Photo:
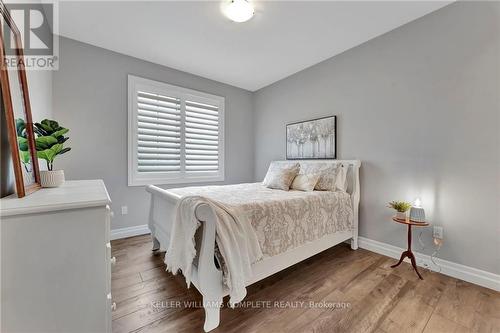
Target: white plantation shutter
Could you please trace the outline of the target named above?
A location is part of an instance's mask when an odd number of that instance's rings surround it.
[[[219,167],[219,110],[218,106],[186,100],[185,105],[185,152],[186,156],[185,163],[186,172],[191,173],[202,172],[217,171]]]
[[[137,168],[138,172],[180,172],[181,168],[181,120],[180,99],[161,95],[138,91],[137,94]]]
[[[219,181],[224,179],[224,149],[223,132],[224,98],[129,75],[129,185],[185,183],[205,181]]]

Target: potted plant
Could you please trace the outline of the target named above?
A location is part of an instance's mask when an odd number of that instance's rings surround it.
[[[41,187],[58,187],[64,183],[65,179],[63,170],[54,170],[53,165],[55,158],[71,150],[71,148],[62,146],[70,138],[63,136],[70,130],[60,126],[57,121],[45,119],[38,123],[34,123],[34,131],[37,136],[35,142],[37,153],[37,157],[46,161],[47,165],[47,170],[40,171]]]
[[[411,204],[409,202],[401,201],[392,201],[388,203],[388,207],[393,209],[397,211],[395,217],[399,219],[406,219],[407,217],[407,211],[411,208]]]

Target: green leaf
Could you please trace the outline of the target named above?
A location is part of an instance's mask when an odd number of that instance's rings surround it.
[[[20,151],[20,158],[23,164],[28,164],[30,163],[30,159],[31,157],[29,151]]]
[[[47,131],[43,129],[42,125],[39,123],[35,123],[34,125],[34,129],[35,133],[39,136],[46,136],[48,135]]]
[[[27,139],[23,137],[18,136],[17,138],[19,150],[22,151],[28,151],[29,149],[29,147]]]
[[[51,127],[47,125],[42,122],[40,125],[43,130],[48,134],[52,133],[53,132]]]
[[[44,150],[49,148],[58,143],[58,140],[55,138],[51,136],[42,136],[37,138],[36,138],[35,142],[36,146],[36,150]]]
[[[68,132],[69,130],[70,129],[63,128],[57,131],[50,135],[53,135],[51,136],[58,138],[56,137],[62,136]]]
[[[55,156],[54,152],[50,149],[44,149],[46,150],[37,151],[37,157],[41,159],[43,159],[49,162],[53,162]]]
[[[46,129],[52,133],[59,129],[59,125],[57,121],[47,119],[43,119],[41,123],[45,130]]]
[[[63,147],[63,145],[58,143],[54,145],[49,149],[54,153],[54,157],[62,151]]]
[[[59,144],[60,142],[61,144],[65,142],[70,138],[67,137],[59,136],[57,139]]]
[[[67,147],[63,149],[57,154],[60,155],[61,155],[71,150],[71,148],[69,147]]]
[[[17,135],[18,136],[26,137],[26,130],[25,132],[26,126],[25,121],[21,118],[19,118],[15,120],[16,125],[16,129]]]

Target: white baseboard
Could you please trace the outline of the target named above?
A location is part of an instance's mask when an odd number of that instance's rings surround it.
[[[500,275],[456,263],[442,259],[435,258],[435,262],[441,267],[441,273],[449,276],[475,284],[498,291],[500,291]],[[359,247],[377,253],[393,258],[398,259],[400,258],[401,254],[405,249],[363,237],[359,237],[358,241]],[[430,256],[421,253],[415,252],[418,267],[429,267],[435,270],[440,270],[432,262]]]
[[[143,225],[136,226],[117,229],[112,229],[110,233],[110,239],[113,240],[125,238],[135,236],[147,234],[151,233],[150,232],[150,231],[147,224]]]

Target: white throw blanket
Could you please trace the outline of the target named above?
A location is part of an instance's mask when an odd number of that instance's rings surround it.
[[[191,280],[191,272],[193,260],[196,256],[195,239],[195,233],[200,224],[195,215],[195,210],[201,204],[206,203],[211,207],[216,217],[216,239],[217,245],[224,260],[227,271],[224,275],[224,283],[228,287],[231,305],[242,301],[246,295],[246,284],[252,276],[252,270],[251,265],[262,258],[262,252],[256,234],[244,212],[235,207],[230,207],[219,202],[200,196],[185,196],[177,203],[176,214],[172,228],[170,243],[165,258],[168,270],[176,274],[180,268],[184,275],[189,288]]]

